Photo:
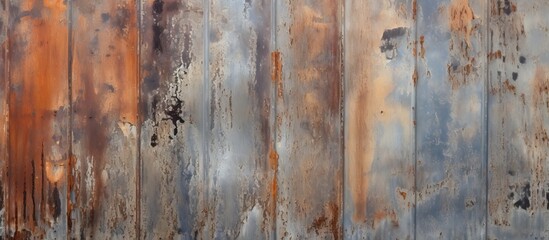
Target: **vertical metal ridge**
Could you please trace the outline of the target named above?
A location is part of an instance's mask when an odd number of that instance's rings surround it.
[[[484,82],[483,96],[481,109],[483,118],[484,132],[482,136],[482,151],[484,159],[483,163],[485,166],[485,209],[485,217],[484,221],[485,227],[485,234],[484,238],[488,239],[489,206],[489,149],[488,145],[489,131],[489,92],[490,70],[490,58],[486,53],[485,66],[486,70],[485,75],[486,79]],[[490,24],[491,19],[490,12],[490,0],[485,0],[486,22],[485,32],[486,50],[487,53],[491,53],[491,47]]]
[[[418,70],[418,56],[419,52],[418,45],[418,27],[419,11],[418,0],[412,0],[412,8],[416,10],[413,12],[414,26],[414,46],[416,53],[414,57],[414,74],[416,74],[416,83],[412,83],[414,87],[413,86],[412,99],[412,112],[413,134],[413,150],[414,172],[414,182],[413,186],[414,196],[413,219],[413,239],[417,239],[417,198],[418,192],[417,185],[418,187],[417,178],[417,147],[418,149],[417,140],[418,142],[417,133],[417,125],[416,127],[417,119],[417,88],[420,82]]]
[[[6,103],[7,105],[6,115],[4,116],[6,119],[6,144],[7,144],[4,163],[2,167],[2,182],[4,205],[4,209],[6,209],[6,202],[8,207],[10,206],[9,190],[6,186],[6,180],[9,183],[8,169],[10,165],[10,149],[9,145],[10,139],[10,129],[9,125],[10,113],[10,98],[11,90],[10,83],[11,85],[10,57],[11,41],[10,36],[11,36],[10,32],[11,26],[10,18],[11,14],[10,10],[11,4],[11,0],[3,0],[6,5],[6,24],[5,28],[7,45],[4,51],[4,66],[5,64],[4,74],[6,81],[5,85],[6,87],[6,91],[5,93],[7,97]],[[5,210],[4,213],[5,213],[3,225],[4,229],[3,235],[7,240],[9,237],[9,211]]]
[[[210,26],[210,0],[203,0],[204,26],[203,28],[204,32],[203,38],[204,44],[203,48],[204,60],[203,64],[204,72],[202,95],[202,126],[201,130],[202,136],[202,183],[204,187],[203,195],[202,200],[203,204],[209,205],[209,187],[208,178],[209,154],[209,134],[208,136],[210,125],[210,109],[209,111],[210,103],[210,87],[209,80],[210,82],[209,69],[209,50],[210,40],[209,36]]]
[[[277,100],[278,84],[274,83],[271,80],[272,85],[271,90],[271,112],[270,116],[271,128],[271,134],[272,147],[278,155],[277,142],[277,118]],[[277,8],[278,4],[277,0],[271,0],[271,4],[270,8],[271,12],[271,27],[270,31],[271,45],[271,52],[278,51],[277,40],[276,35],[278,27],[277,16]],[[278,186],[275,191],[276,196],[273,203],[273,234],[271,239],[277,239],[277,232],[278,226],[277,222],[278,200],[279,193]],[[273,177],[278,180],[279,166],[278,163],[274,172],[275,176]],[[271,67],[272,65],[275,63],[271,63]]]
[[[140,109],[141,109],[141,88],[140,88],[142,79],[141,68],[141,48],[142,20],[143,22],[142,13],[142,0],[136,0],[136,10],[137,24],[136,22],[137,40],[136,52],[137,60],[137,79],[136,83],[137,99],[137,106],[136,126],[137,136],[136,140],[137,144],[137,159],[135,168],[136,174],[136,220],[135,224],[136,236],[137,239],[142,239],[141,234],[141,206],[142,188],[141,190],[142,182],[142,169],[141,142],[141,129],[142,129]]]
[[[345,156],[345,133],[346,99],[346,88],[346,66],[345,62],[346,56],[346,40],[345,35],[347,19],[346,18],[346,12],[347,4],[349,0],[342,0],[342,6],[340,10],[340,17],[341,25],[340,34],[341,38],[340,43],[340,65],[340,76],[341,74],[340,81],[340,131],[341,145],[340,143],[341,159],[341,172],[342,170],[341,179],[341,191],[340,200],[341,204],[340,225],[340,229],[341,239],[345,239],[345,214],[345,188],[346,184],[345,169],[346,166],[345,161],[346,161]]]
[[[66,201],[67,207],[67,211],[66,215],[67,219],[67,239],[71,239],[72,227],[73,225],[71,221],[72,205],[71,192],[73,191],[72,187],[73,181],[74,167],[72,162],[73,150],[73,118],[74,120],[73,111],[73,96],[72,92],[73,74],[73,57],[74,53],[73,49],[74,45],[73,32],[73,1],[67,1],[68,5],[68,20],[67,24],[68,30],[68,62],[67,68],[68,74],[67,78],[68,84],[69,118],[69,129],[68,140],[69,144],[68,155],[68,163],[67,178],[70,178],[67,185],[67,197]]]

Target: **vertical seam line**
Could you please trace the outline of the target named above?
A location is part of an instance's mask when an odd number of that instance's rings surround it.
[[[485,169],[485,239],[488,239],[488,233],[489,213],[488,209],[489,205],[489,151],[488,143],[489,133],[489,113],[488,109],[489,103],[489,95],[488,91],[490,78],[490,59],[486,53],[486,61],[485,65],[486,69],[485,75],[486,79],[484,82],[483,97],[483,111],[484,109],[483,116],[484,120],[485,132],[483,135],[483,141],[482,145],[484,149],[483,150]],[[485,31],[486,50],[488,54],[491,50],[490,23],[491,19],[490,12],[490,0],[485,0],[486,16],[486,25]]]
[[[67,191],[67,233],[67,239],[70,239],[71,234],[73,229],[73,225],[71,221],[72,205],[71,192],[73,191],[72,187],[74,172],[72,160],[73,158],[73,118],[74,120],[73,111],[73,96],[72,92],[73,74],[73,32],[73,2],[68,0],[68,20],[67,24],[68,30],[68,67],[68,77],[67,75],[69,110],[69,129],[68,140],[69,144],[68,159],[68,178],[70,178],[68,182]]]
[[[136,25],[137,29],[136,28],[137,36],[136,51],[137,60],[136,58],[137,74],[136,88],[137,94],[136,105],[136,126],[137,136],[136,140],[137,148],[136,176],[136,220],[135,224],[137,239],[142,239],[141,232],[141,203],[142,191],[141,187],[142,183],[142,167],[141,144],[141,116],[140,112],[141,98],[141,81],[142,77],[141,70],[141,47],[142,13],[141,15],[142,7],[142,0],[136,0],[136,15],[137,21]]]
[[[277,105],[278,97],[277,99],[278,86],[277,82],[271,81],[272,86],[271,95],[271,99],[272,107],[271,111],[273,111],[271,119],[272,128],[271,139],[272,143],[272,147],[278,156],[277,141]],[[278,25],[277,20],[277,0],[272,0],[271,3],[271,52],[278,50],[276,35]],[[278,200],[278,186],[275,190],[275,196],[273,204],[274,205],[273,220],[273,230],[272,239],[277,239],[278,221],[277,222]],[[274,170],[274,177],[278,182],[279,165],[277,164]],[[271,69],[275,63],[271,62]],[[276,60],[281,62],[281,59]],[[274,60],[270,57],[271,61]]]
[[[418,23],[419,19],[418,8],[419,8],[418,3],[419,0],[412,1],[413,6],[411,7],[417,11],[413,13],[414,23],[414,44],[415,52],[414,61],[414,69],[416,76],[416,83],[413,83],[412,116],[413,132],[414,136],[413,137],[414,147],[413,151],[414,177],[414,187],[413,185],[414,193],[413,223],[414,224],[413,231],[413,238],[417,240],[417,197],[418,193],[417,184],[417,140],[418,142],[417,135],[417,88],[420,82],[418,68],[418,56],[419,52],[418,45]]]
[[[340,82],[340,125],[341,123],[340,130],[341,144],[340,148],[341,154],[341,162],[342,169],[341,180],[342,184],[341,193],[341,221],[340,223],[341,227],[341,238],[345,239],[345,192],[346,180],[345,174],[346,170],[345,157],[345,132],[346,100],[345,102],[346,96],[346,66],[345,62],[346,56],[346,47],[347,47],[345,34],[346,32],[346,22],[347,24],[346,14],[347,0],[343,0],[343,5],[340,10],[341,14],[341,28],[340,32],[341,38],[340,47],[341,45],[340,64],[341,77]]]

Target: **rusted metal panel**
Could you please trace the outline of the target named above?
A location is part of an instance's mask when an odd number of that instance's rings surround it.
[[[270,69],[271,53],[271,0],[238,1],[211,0],[209,4],[209,12],[207,48],[209,66],[206,76],[208,89],[204,94],[209,94],[207,127],[208,135],[205,142],[208,151],[205,164],[207,168],[204,176],[207,181],[209,221],[206,225],[205,238],[214,239],[268,239],[274,237],[274,198],[276,194],[273,190],[275,183],[276,159],[269,159],[273,144],[271,129],[271,73]]]
[[[490,17],[489,28],[491,38],[489,58],[489,145],[489,184],[488,239],[540,239],[549,238],[549,185],[547,163],[549,152],[549,139],[547,133],[549,125],[549,34],[548,30],[549,22],[547,15],[549,11],[549,2],[541,0],[529,1],[490,1],[489,10]]]
[[[72,2],[71,69],[72,129],[72,149],[71,166],[72,172],[70,180],[71,192],[70,224],[71,238],[136,238],[136,224],[137,218],[136,207],[137,197],[136,180],[137,152],[137,101],[138,71],[137,46],[138,42],[137,13],[137,4],[135,0],[112,1],[93,0]]]
[[[458,238],[479,239],[485,235],[486,193],[486,165],[484,136],[486,132],[484,114],[485,110],[486,54],[486,38],[487,10],[486,1],[448,0],[443,1],[425,0],[418,0],[417,33],[417,65],[418,71],[416,120],[417,124],[417,144],[416,181],[417,185],[416,234],[417,238],[441,238],[454,239]]]
[[[356,239],[364,238],[381,239],[408,239],[413,237],[414,229],[413,211],[414,207],[414,139],[413,110],[415,67],[414,45],[415,39],[415,14],[409,9],[414,9],[415,1],[408,0],[398,1],[369,1],[351,0],[347,2],[345,14],[345,136],[345,238]]]
[[[203,131],[207,127],[203,121],[204,111],[203,89],[204,75],[204,8],[202,0],[182,1],[168,0],[148,0],[141,2],[140,18],[141,22],[140,65],[141,69],[140,98],[141,133],[140,137],[141,157],[140,165],[142,174],[140,216],[141,235],[142,239],[203,238],[203,229],[208,216],[206,201],[206,182],[203,176],[207,166],[203,165],[204,136]]]
[[[7,238],[50,238],[66,236],[66,223],[67,165],[69,140],[69,109],[67,65],[68,45],[67,7],[63,1],[25,1],[9,1],[9,52],[8,56],[9,66],[9,157],[7,163],[7,179],[4,183],[6,197]]]
[[[8,154],[8,125],[9,109],[8,102],[9,92],[8,57],[8,46],[9,44],[7,36],[8,26],[8,17],[9,15],[8,10],[9,4],[8,0],[2,0],[0,3],[0,77],[1,75],[0,82],[0,236],[5,236],[6,231],[5,227],[6,215],[5,205],[6,201],[6,196],[4,193],[4,183],[7,178],[7,173],[6,168],[9,155]]]
[[[279,64],[281,73],[277,83],[276,118],[276,149],[278,153],[277,237],[283,239],[322,238],[342,239],[343,164],[342,93],[342,17],[343,1],[333,1],[329,0],[307,1],[277,1],[276,44],[280,55]]]

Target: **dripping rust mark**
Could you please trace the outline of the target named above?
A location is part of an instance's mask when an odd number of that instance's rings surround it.
[[[63,1],[36,1],[32,4],[13,3],[10,14],[18,19],[11,22],[11,34],[8,40],[11,48],[8,57],[10,62],[9,124],[8,151],[10,152],[7,164],[10,170],[7,176],[6,193],[9,197],[6,203],[6,210],[8,231],[16,235],[8,237],[18,238],[39,237],[30,233],[39,234],[43,229],[38,229],[44,223],[57,223],[57,218],[49,219],[49,215],[40,208],[50,204],[42,197],[45,191],[51,195],[49,185],[54,180],[44,178],[49,172],[43,161],[49,162],[61,160],[66,155],[62,148],[57,151],[52,151],[55,145],[53,125],[63,125],[65,121],[56,121],[55,111],[51,109],[57,109],[66,104],[65,93],[67,89],[66,84],[67,41],[68,37],[67,25],[61,20],[65,18],[66,8]],[[62,184],[63,179],[59,177],[56,181]],[[29,9],[20,9],[26,4]],[[47,12],[47,18],[41,16]]]
[[[113,151],[112,156],[106,154],[114,140],[125,140],[125,135],[121,135],[125,130],[121,123],[135,125],[137,120],[137,59],[137,24],[136,9],[130,6],[107,1],[91,6],[96,10],[88,12],[82,10],[87,1],[77,1],[75,11],[75,26],[80,26],[73,31],[74,44],[73,57],[73,80],[72,89],[74,98],[73,107],[73,141],[77,146],[74,159],[78,159],[78,165],[74,171],[76,175],[74,181],[77,186],[73,188],[78,199],[74,204],[74,208],[79,215],[82,236],[87,236],[99,230],[102,223],[109,221],[114,213],[106,210],[116,208],[110,205],[113,201],[113,196],[107,198],[107,193],[113,191],[117,186],[110,187],[106,173],[114,171],[131,176],[134,169],[123,169],[115,164],[107,168],[110,158],[131,162],[126,152],[122,149]],[[94,31],[96,23],[102,13],[109,13],[111,26],[100,31]],[[116,224],[124,225],[124,219],[117,219]],[[124,184],[133,185],[132,183],[120,182],[116,184]],[[107,53],[115,57],[105,57]]]
[[[340,222],[339,205],[336,203],[329,203],[326,207],[326,211],[320,216],[314,219],[311,226],[306,231],[310,232],[314,231],[318,236],[322,231],[329,231],[332,235],[333,239],[340,239],[341,233]]]
[[[94,92],[94,75],[91,68],[83,67],[80,71],[80,76],[83,86],[83,90],[76,100],[74,107],[75,115],[81,115],[76,125],[75,141],[79,140],[83,142],[83,156],[90,156],[85,160],[87,165],[91,165],[93,170],[92,176],[82,175],[78,185],[83,186],[87,186],[89,181],[94,183],[90,193],[86,187],[80,187],[80,197],[84,202],[91,201],[91,205],[87,205],[83,203],[77,203],[84,213],[83,221],[88,223],[93,228],[95,228],[99,220],[96,216],[100,215],[98,212],[103,195],[105,184],[102,179],[101,174],[105,166],[105,152],[108,146],[108,118],[101,107],[103,102],[103,96],[102,92]],[[86,55],[87,51],[84,50],[78,54]],[[85,45],[80,47],[85,49]],[[85,168],[79,170],[83,172]]]
[[[279,51],[275,51],[271,53],[272,72],[271,70],[271,80],[276,84],[277,88],[277,96],[282,98],[283,94],[282,75],[282,61],[281,54]]]
[[[417,0],[413,0],[412,3],[412,18],[414,19],[411,19],[415,21],[417,17]]]
[[[278,178],[277,180],[278,172],[278,166],[279,156],[274,147],[274,143],[272,143],[270,148],[269,149],[269,162],[270,168],[273,173],[273,174],[270,191],[271,199],[271,206],[269,214],[272,217],[276,216],[276,205],[278,190]]]
[[[382,43],[380,47],[381,52],[386,54],[385,55],[386,59],[390,60],[397,56],[398,41],[406,34],[407,30],[407,28],[403,27],[397,27],[399,28],[387,29],[383,32],[383,34],[381,40]]]
[[[50,194],[49,199],[50,212],[51,212],[54,219],[57,220],[61,214],[61,207],[60,194],[57,186],[55,186],[53,190]]]

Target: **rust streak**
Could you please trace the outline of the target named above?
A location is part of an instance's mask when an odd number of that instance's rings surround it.
[[[25,11],[33,11],[32,15],[16,21],[9,39],[12,48],[9,56],[11,69],[10,85],[11,85],[9,113],[9,148],[10,154],[8,162],[9,173],[8,186],[9,201],[7,205],[8,224],[12,231],[16,233],[15,238],[21,237],[27,234],[22,229],[30,230],[35,238],[45,230],[35,228],[41,225],[42,221],[50,223],[57,223],[58,201],[50,201],[54,190],[52,186],[64,184],[66,152],[66,134],[61,131],[65,123],[57,120],[56,113],[67,105],[66,65],[67,61],[67,39],[68,29],[66,23],[66,7],[64,1],[60,0],[50,1],[34,1],[26,0],[17,2],[21,12],[14,12],[14,17]],[[47,200],[42,191],[46,191]],[[43,174],[39,179],[37,173]],[[48,212],[41,209],[54,210]],[[41,163],[44,158],[45,164]]]
[[[380,137],[375,134],[374,129],[378,126],[383,126],[387,124],[397,124],[402,127],[404,136],[410,136],[412,129],[412,125],[407,114],[410,110],[400,104],[396,104],[388,99],[395,90],[394,74],[385,66],[384,56],[377,52],[370,50],[374,47],[379,46],[381,37],[386,30],[408,25],[407,20],[397,17],[397,9],[388,4],[380,4],[379,9],[372,9],[372,4],[361,1],[351,1],[354,5],[350,14],[354,17],[353,21],[367,23],[382,23],[384,24],[351,25],[347,39],[351,42],[346,61],[349,79],[348,85],[351,90],[347,94],[348,114],[348,132],[346,144],[346,153],[348,157],[347,174],[348,183],[350,188],[353,208],[352,217],[353,222],[361,224],[366,222],[368,217],[375,213],[367,213],[367,203],[372,165],[376,155],[376,140]],[[424,45],[424,37],[420,37],[423,56],[425,51]],[[417,73],[411,73],[412,82],[417,78]]]
[[[271,63],[272,65],[271,80],[276,84],[277,88],[277,93],[278,97],[282,97],[283,95],[282,73],[282,61],[281,54],[279,51],[275,51],[271,53]]]

